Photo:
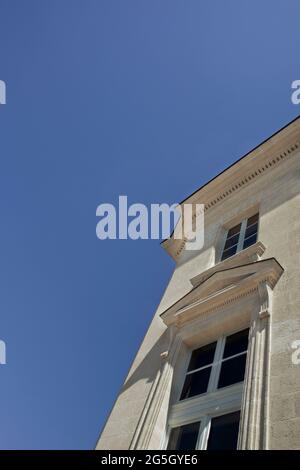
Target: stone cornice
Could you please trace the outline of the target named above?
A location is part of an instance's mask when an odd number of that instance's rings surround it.
[[[259,178],[266,174],[272,169],[283,163],[286,159],[293,155],[300,147],[300,117],[294,121],[268,139],[213,179],[182,202],[181,205],[186,204],[205,204],[205,213],[211,210],[233,195]],[[174,239],[172,235],[170,238],[162,242],[162,246],[174,260],[177,260],[184,248],[185,244],[185,240]]]

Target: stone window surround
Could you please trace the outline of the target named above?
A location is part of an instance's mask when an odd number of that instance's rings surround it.
[[[235,301],[221,306],[214,311],[202,317],[194,318],[181,325],[169,325],[171,340],[168,351],[162,352],[161,367],[144,414],[144,418],[140,423],[132,442],[131,449],[151,449],[166,448],[169,429],[168,422],[173,426],[184,423],[184,409],[188,402],[200,405],[206,395],[191,398],[178,403],[178,397],[172,397],[171,383],[180,379],[176,374],[176,366],[183,344],[191,348],[198,347],[212,341],[220,336],[220,329],[227,335],[249,327],[249,341],[244,385],[241,391],[241,383],[217,391],[213,404],[217,409],[210,408],[209,416],[224,414],[241,409],[240,429],[238,444],[238,449],[268,449],[268,422],[269,406],[268,402],[269,376],[270,326],[272,307],[272,291],[282,272],[277,266],[276,280],[273,271],[264,280],[260,280],[254,289],[253,283],[249,282],[249,290],[247,295],[239,296]],[[190,410],[190,416],[186,416],[189,422],[197,420]],[[215,331],[215,335],[208,338],[206,333]],[[204,426],[207,434],[209,426],[208,420]],[[168,408],[165,404],[170,402],[170,397],[173,404]],[[221,414],[218,407],[221,402],[223,407]],[[189,361],[189,353],[184,360]],[[160,428],[165,423],[163,433]],[[156,439],[160,434],[160,444]],[[181,376],[182,384],[185,376]],[[274,259],[273,264],[278,264]]]
[[[244,383],[240,383],[215,391],[212,397],[207,394],[174,403],[169,412],[169,424],[161,444],[161,448],[166,448],[171,427],[179,426],[188,422],[201,421],[198,444],[202,449],[206,447],[210,426],[211,418],[236,411],[241,410],[238,449],[268,449],[268,441],[267,416],[268,410],[266,392],[268,388],[269,374],[269,365],[270,323],[269,319],[272,290],[266,283],[262,283],[252,295],[257,299],[256,304],[258,308],[251,313],[244,310],[239,301],[230,307],[230,314],[244,315],[244,319],[240,318],[241,326],[250,327],[247,360]],[[190,342],[196,344],[191,335],[191,327],[187,333],[184,327],[180,334],[182,340],[187,341],[187,335]],[[224,322],[224,335],[232,334],[244,328],[231,328]],[[192,352],[191,348],[186,361],[188,364]],[[197,331],[193,327],[193,336],[197,337]],[[206,324],[206,329],[212,329],[213,325]],[[185,375],[180,378],[182,385],[185,378]],[[196,328],[201,329],[200,321]],[[238,318],[234,315],[234,322]],[[198,343],[197,348],[202,345]]]
[[[166,450],[168,443],[171,430],[176,427],[191,423],[201,421],[196,448],[201,451],[206,449],[210,431],[211,421],[213,418],[237,411],[241,409],[243,386],[244,381],[217,390],[217,382],[221,369],[226,337],[242,330],[238,329],[225,334],[217,339],[216,354],[213,362],[214,366],[211,373],[208,389],[206,393],[178,401],[179,396],[177,394],[177,401],[171,406],[168,421],[168,428],[162,443],[162,448]],[[187,355],[188,359],[185,366],[189,364],[193,349],[190,349]],[[185,367],[185,372],[179,379],[182,384],[186,376],[187,367]]]

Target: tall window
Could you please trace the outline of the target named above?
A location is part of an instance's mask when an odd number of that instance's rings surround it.
[[[245,219],[235,226],[229,229],[227,233],[226,241],[224,247],[222,255],[221,260],[222,261],[253,244],[257,242],[258,226],[259,215],[258,213],[247,219]]]
[[[221,337],[214,342],[194,350],[191,356],[182,391],[180,401],[188,402],[190,398],[203,395],[203,399],[209,403],[216,392],[227,387],[228,393],[232,394],[234,389],[229,387],[244,381],[249,329],[247,329],[225,337]],[[210,415],[205,413],[190,423],[175,427],[171,430],[168,443],[168,450],[215,449],[236,449],[239,429],[239,408],[229,413],[222,412],[222,404],[218,404],[219,414]]]

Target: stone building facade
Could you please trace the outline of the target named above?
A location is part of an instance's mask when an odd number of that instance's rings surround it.
[[[171,237],[161,244],[176,263],[175,269],[146,335],[99,439],[96,449],[300,449],[300,366],[296,348],[300,343],[300,117],[279,131],[182,202],[205,204],[205,223],[204,246],[199,252],[185,250],[185,242]]]

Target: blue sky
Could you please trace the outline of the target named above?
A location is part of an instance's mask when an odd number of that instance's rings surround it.
[[[148,326],[173,269],[173,263],[156,241],[101,241],[95,237],[96,207],[103,202],[116,203],[120,194],[126,194],[130,203],[178,202],[300,113],[300,107],[291,103],[291,82],[299,78],[300,4],[297,0],[272,1],[244,0],[150,0],[0,0],[0,79],[7,83],[7,104],[0,107],[0,261],[0,338],[7,344],[7,365],[0,365],[0,448],[39,449],[53,448],[85,449],[92,448]]]

